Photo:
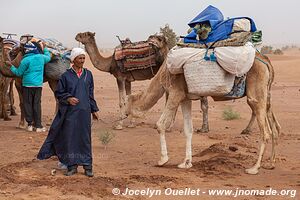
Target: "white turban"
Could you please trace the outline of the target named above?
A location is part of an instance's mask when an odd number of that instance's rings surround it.
[[[70,58],[72,63],[76,57],[80,55],[86,55],[86,53],[84,49],[80,48],[73,48],[71,52]]]

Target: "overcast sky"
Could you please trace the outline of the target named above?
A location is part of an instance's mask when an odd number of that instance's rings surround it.
[[[0,18],[0,33],[6,32],[17,33],[18,37],[23,34],[28,33],[41,37],[50,37],[55,38],[62,42],[69,47],[78,45],[75,40],[75,35],[79,32],[91,31],[96,33],[97,46],[106,48],[113,47],[118,44],[118,39],[114,36],[118,35],[122,38],[128,37],[133,41],[145,40],[151,34],[159,32],[159,28],[168,23],[177,35],[185,35],[188,28],[187,23],[210,4],[219,8],[225,17],[229,17],[246,16],[250,17],[255,21],[257,28],[263,31],[263,36],[264,44],[300,44],[300,0],[253,0],[249,1],[241,0],[155,0],[46,0],[0,0],[1,5]]]

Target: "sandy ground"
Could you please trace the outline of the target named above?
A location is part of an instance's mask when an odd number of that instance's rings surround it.
[[[159,136],[155,128],[155,124],[159,117],[164,104],[164,97],[148,113],[145,119],[137,120],[138,126],[132,129],[128,128],[120,131],[111,130],[112,125],[118,118],[118,98],[117,85],[113,76],[94,69],[88,60],[86,65],[93,71],[95,79],[95,95],[101,110],[100,115],[103,122],[93,123],[93,138],[94,178],[84,177],[82,168],[77,175],[70,177],[63,176],[63,171],[58,170],[55,176],[50,175],[51,169],[56,168],[57,158],[42,161],[36,160],[36,155],[45,138],[48,133],[30,133],[16,128],[20,116],[11,117],[14,119],[8,122],[0,121],[0,199],[116,199],[232,199],[232,196],[208,196],[208,189],[219,189],[236,190],[237,188],[247,190],[253,189],[266,190],[277,189],[298,190],[295,199],[300,198],[300,151],[299,147],[300,136],[300,50],[286,51],[285,55],[279,56],[269,55],[275,68],[275,83],[272,90],[274,110],[282,127],[282,132],[277,149],[277,164],[274,170],[261,169],[258,175],[248,175],[244,173],[244,169],[251,166],[257,158],[259,135],[257,124],[250,136],[244,136],[239,133],[246,127],[251,115],[245,98],[232,102],[214,102],[209,98],[209,111],[210,133],[204,134],[193,134],[193,168],[186,170],[175,167],[184,159],[185,151],[185,139],[182,129],[182,116],[179,110],[174,128],[166,135],[170,160],[165,167],[157,167],[156,164],[160,156]],[[55,103],[52,93],[46,83],[43,90],[42,104],[43,110],[43,123],[49,126],[53,117]],[[112,195],[112,188],[119,188],[123,193],[126,188],[134,189],[155,189],[163,193],[150,198],[149,195],[117,196]],[[200,196],[186,195],[181,196],[171,195],[163,195],[166,188],[179,189],[200,189]],[[242,115],[238,120],[227,121],[222,119],[222,111],[229,106]],[[193,121],[196,128],[201,126],[202,117],[199,101],[194,101],[193,106]],[[105,149],[98,136],[105,130],[111,132],[115,136]],[[274,196],[240,196],[235,199],[292,199],[290,195],[282,196],[278,195]],[[133,91],[136,92],[147,87],[149,81],[133,82]],[[269,147],[263,162],[266,163],[270,151]],[[235,152],[230,150],[236,148]]]

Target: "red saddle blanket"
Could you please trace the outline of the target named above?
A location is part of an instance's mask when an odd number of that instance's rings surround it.
[[[119,67],[124,71],[130,71],[139,69],[143,69],[156,66],[156,54],[155,50],[151,44],[147,41],[139,41],[141,42],[127,43],[123,44],[115,49],[115,60],[116,60]]]

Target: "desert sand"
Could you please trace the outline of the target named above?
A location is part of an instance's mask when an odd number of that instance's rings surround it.
[[[45,138],[47,133],[31,133],[16,128],[20,116],[12,116],[13,120],[8,122],[0,121],[0,199],[95,199],[232,199],[232,196],[210,196],[206,193],[199,196],[186,195],[182,196],[157,195],[152,197],[140,195],[126,196],[112,194],[112,188],[119,188],[123,193],[127,187],[134,190],[150,188],[163,191],[167,188],[178,189],[190,188],[205,191],[212,189],[226,189],[230,190],[243,189],[247,190],[254,189],[264,190],[273,189],[280,190],[284,189],[297,190],[296,199],[300,197],[300,106],[300,49],[285,50],[284,55],[269,55],[275,69],[275,79],[272,89],[272,98],[273,108],[282,127],[282,131],[277,148],[276,168],[272,170],[261,168],[258,175],[249,175],[244,173],[244,169],[253,165],[257,158],[260,135],[256,122],[252,134],[242,136],[240,132],[246,127],[251,114],[245,98],[234,101],[215,102],[209,97],[209,114],[210,132],[205,134],[193,133],[193,168],[185,170],[176,167],[183,160],[185,153],[185,138],[182,131],[183,127],[181,111],[179,109],[173,130],[166,135],[170,160],[164,167],[157,167],[160,154],[159,136],[155,128],[155,124],[159,117],[165,101],[163,97],[147,114],[145,119],[137,119],[137,128],[128,128],[118,131],[112,129],[112,125],[118,118],[118,94],[117,85],[113,76],[107,73],[101,72],[94,68],[88,59],[85,66],[93,72],[95,83],[95,96],[100,108],[100,117],[102,121],[93,123],[92,132],[93,143],[94,177],[90,179],[83,175],[83,169],[79,167],[79,173],[71,177],[64,176],[62,170],[57,170],[56,175],[52,176],[49,172],[58,165],[56,158],[40,161],[35,158]],[[53,118],[55,107],[55,100],[48,85],[44,83],[42,102],[43,123],[49,127]],[[193,101],[193,121],[195,129],[201,127],[202,119],[199,101]],[[241,119],[227,121],[222,118],[222,112],[227,106],[240,113]],[[240,196],[235,199],[292,199],[290,195],[282,196],[265,196]],[[105,130],[115,135],[113,139],[105,148],[98,137]],[[133,93],[137,92],[146,88],[150,81],[133,82]],[[270,151],[270,143],[263,160],[266,164]]]

